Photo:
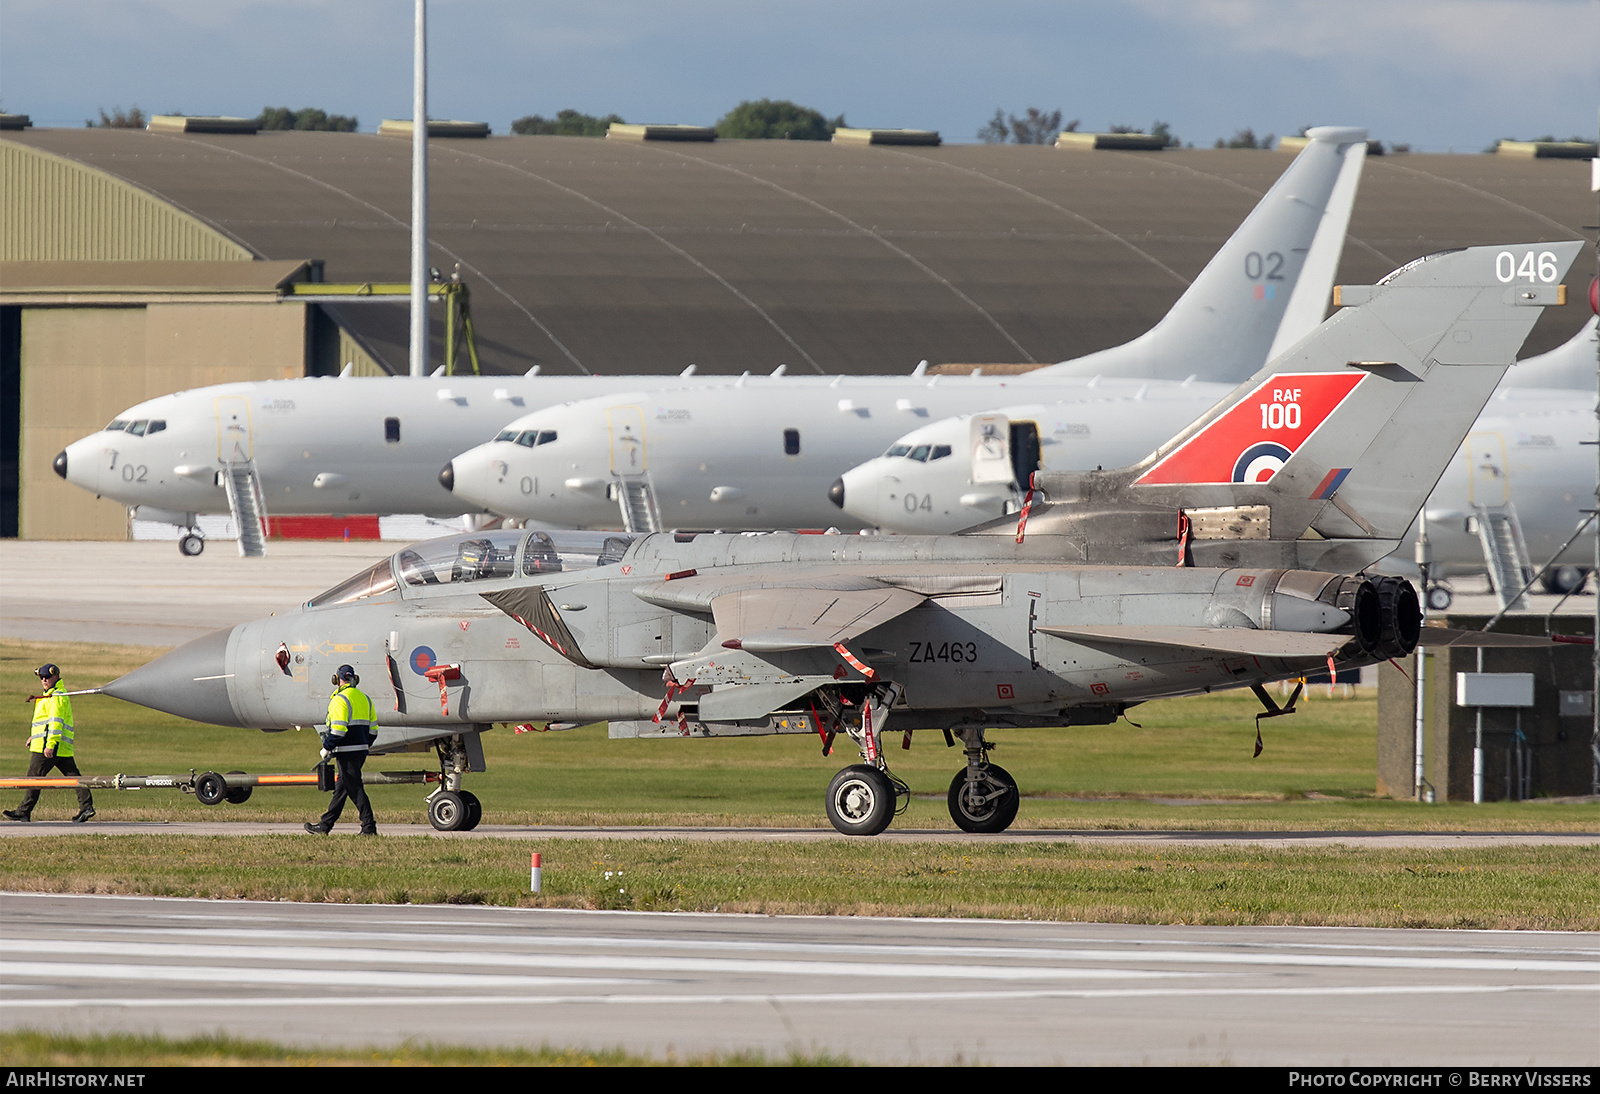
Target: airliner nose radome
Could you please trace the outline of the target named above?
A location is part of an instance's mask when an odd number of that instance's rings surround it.
[[[226,655],[233,628],[216,631],[188,643],[106,685],[103,693],[119,699],[203,723],[230,726],[242,726],[229,695]]]
[[[845,483],[842,477],[836,479],[829,489],[827,495],[830,501],[838,508],[843,509],[845,496]]]
[[[455,484],[455,475],[453,462],[446,464],[439,473],[438,479],[441,485],[448,491],[453,491]]]
[[[68,460],[68,454],[64,449],[55,458],[52,464],[53,469],[58,476],[65,480],[67,478]]]

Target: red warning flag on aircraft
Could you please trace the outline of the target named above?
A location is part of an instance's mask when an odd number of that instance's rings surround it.
[[[1314,373],[1274,375],[1136,480],[1136,484],[1263,483],[1269,480],[1365,378],[1365,373]]]

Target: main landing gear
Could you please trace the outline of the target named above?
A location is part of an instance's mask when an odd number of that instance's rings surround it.
[[[948,792],[948,808],[953,821],[964,831],[972,833],[996,833],[1006,830],[1013,822],[1018,812],[1020,796],[1016,781],[1005,769],[988,761],[986,753],[995,746],[986,741],[981,728],[964,727],[953,732],[961,739],[968,765],[953,777]]]
[[[819,694],[821,730],[827,742],[841,729],[860,747],[863,762],[840,769],[831,782],[824,802],[830,823],[842,834],[870,836],[882,833],[909,803],[910,787],[890,773],[879,740],[890,710],[902,692],[900,685],[887,682],[850,696],[844,692]],[[983,729],[969,726],[946,732],[946,742],[952,746],[960,738],[968,764],[952,778],[948,793],[948,809],[958,828],[971,833],[996,833],[1006,830],[1016,819],[1020,798],[1017,782],[1005,769],[988,761],[987,754],[994,746],[985,739]]]
[[[819,695],[823,707],[822,720],[832,728],[824,730],[825,754],[831,751],[831,740],[842,728],[860,748],[864,763],[843,768],[831,781],[824,804],[829,821],[839,832],[849,835],[878,835],[909,805],[910,787],[890,773],[881,748],[881,736],[890,710],[904,690],[898,683],[882,683],[852,697],[840,692]]]

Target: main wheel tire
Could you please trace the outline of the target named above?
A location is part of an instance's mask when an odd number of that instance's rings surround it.
[[[948,804],[951,817],[962,830],[971,833],[996,833],[1006,830],[1016,818],[1019,805],[1019,794],[1016,781],[1004,769],[992,763],[980,768],[978,779],[969,779],[970,769],[957,772],[949,787]]]
[[[841,770],[830,783],[825,802],[828,819],[839,832],[850,835],[876,836],[888,827],[894,815],[896,794],[890,780],[877,768],[866,765],[852,765]]]
[[[219,804],[226,799],[228,790],[224,776],[215,772],[206,772],[197,777],[195,785],[195,793],[198,800],[203,804],[210,806]]]
[[[1435,611],[1442,611],[1448,609],[1454,599],[1450,590],[1442,586],[1437,585],[1428,589],[1426,596],[1428,609]]]
[[[460,792],[440,791],[430,799],[428,807],[429,822],[438,831],[455,831],[464,829],[468,816],[468,807]]]
[[[193,533],[188,533],[179,538],[178,545],[181,554],[187,557],[197,557],[204,551],[205,541],[201,536]]]
[[[480,800],[472,793],[468,791],[459,791],[467,810],[467,816],[465,822],[461,825],[460,830],[465,831],[470,831],[475,829],[481,821],[483,813],[483,808]]]
[[[1583,587],[1588,575],[1583,568],[1571,565],[1559,565],[1546,570],[1541,576],[1540,582],[1545,592],[1554,595],[1565,595],[1575,593]]]
[[[247,801],[251,796],[253,788],[249,786],[227,788],[224,799],[231,804],[241,804]],[[229,771],[230,775],[246,773],[241,771]]]

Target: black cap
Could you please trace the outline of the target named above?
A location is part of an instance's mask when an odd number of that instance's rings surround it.
[[[35,673],[41,680],[52,678],[60,678],[61,674],[59,667],[52,663],[46,663],[38,668]]]
[[[337,679],[348,682],[355,682],[357,678],[357,674],[352,666],[347,663],[338,667],[335,674]]]

